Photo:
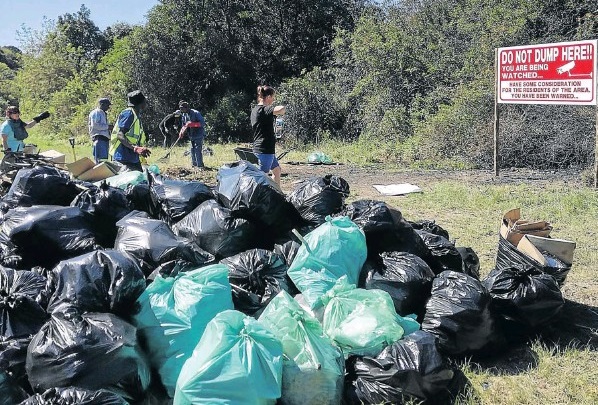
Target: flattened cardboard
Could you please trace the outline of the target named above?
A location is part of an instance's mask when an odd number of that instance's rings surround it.
[[[91,159],[86,157],[66,165],[69,170],[74,177],[80,180],[93,182],[103,180],[116,174],[118,170],[108,162],[103,162],[96,165]]]
[[[542,237],[548,237],[553,228],[548,221],[534,221],[522,220],[520,217],[520,208],[516,208],[511,210],[504,214],[500,230],[500,235],[517,247],[524,235],[532,235]]]
[[[547,238],[534,236],[535,235],[526,235],[526,238],[540,251],[545,251],[558,258],[566,264],[571,265],[573,261],[573,256],[576,246],[576,242],[562,239]]]
[[[49,150],[39,153],[39,155],[48,158],[54,163],[60,164],[64,164],[65,162],[65,154],[59,152],[54,150]]]

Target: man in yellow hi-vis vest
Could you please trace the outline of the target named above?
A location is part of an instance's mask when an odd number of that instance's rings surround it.
[[[147,142],[147,138],[144,132],[139,116],[140,112],[146,107],[146,99],[141,91],[137,90],[127,94],[128,100],[128,108],[122,111],[119,115],[113,134],[111,141],[110,154],[113,160],[122,164],[131,170],[143,171],[140,158],[143,159],[151,155],[151,150],[141,144]]]

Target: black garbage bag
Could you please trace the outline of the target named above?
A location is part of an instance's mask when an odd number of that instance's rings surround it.
[[[10,339],[30,336],[37,333],[47,320],[48,316],[45,309],[46,278],[34,272],[23,270],[16,270],[0,267],[0,338]]]
[[[288,267],[280,256],[270,251],[262,249],[253,249],[225,259],[220,262],[229,268],[229,281],[232,288],[233,302],[235,309],[248,315],[258,317],[269,302],[273,298],[282,290],[289,292],[289,280],[287,274]]]
[[[283,234],[303,223],[299,213],[293,205],[288,201],[278,185],[257,167],[245,161],[239,161],[222,167],[217,174],[218,182],[216,188],[219,202],[225,207],[231,210],[234,216],[247,219],[267,228],[270,234]]]
[[[156,207],[159,214],[159,218],[170,224],[177,223],[198,206],[205,201],[210,200],[215,198],[211,188],[199,181],[188,181],[171,179],[148,172],[148,180],[150,187],[150,193],[152,204]]]
[[[51,268],[61,261],[99,248],[96,242],[91,215],[76,207],[46,206],[35,206],[31,207],[19,207],[9,210],[5,215],[5,219],[0,228],[0,246],[3,264],[9,267],[28,269],[37,266]]]
[[[444,237],[420,230],[415,232],[417,232],[428,248],[432,256],[432,260],[428,262],[435,274],[439,274],[444,271],[448,271],[463,272],[463,259],[454,244]]]
[[[501,236],[499,236],[499,242],[496,261],[496,269],[501,270],[512,268],[534,268],[542,272],[553,276],[561,287],[563,285],[571,268],[571,264],[568,264],[557,258],[545,252],[542,252],[547,259],[549,265],[544,265],[517,249],[515,246]]]
[[[428,265],[420,258],[412,254],[403,252],[387,252],[382,254],[378,262],[367,261],[362,271],[361,278],[366,277],[363,284],[366,289],[378,289],[388,292],[392,299],[397,313],[402,316],[406,316],[410,314],[416,314],[420,317],[424,315],[426,302],[430,296],[434,274]]]
[[[296,255],[298,251],[302,244],[294,240],[290,240],[281,244],[275,244],[274,249],[274,253],[275,253],[282,257],[287,266],[290,266]]]
[[[354,392],[361,404],[399,404],[411,401],[421,401],[438,403],[449,398],[455,373],[446,363],[436,348],[435,337],[428,332],[419,330],[387,347],[375,358],[368,357],[358,358],[348,372]]]
[[[54,292],[50,297],[48,308],[49,313],[56,311],[65,305],[74,306],[82,312],[109,312],[129,320],[135,308],[135,303],[146,287],[144,275],[137,263],[133,258],[121,252],[114,250],[92,252],[60,262],[49,274],[50,290]]]
[[[253,248],[263,247],[260,231],[256,226],[246,219],[233,217],[230,210],[220,205],[214,200],[209,200],[204,202],[172,227],[173,232],[177,235],[194,241],[201,248],[219,258],[229,257]]]
[[[68,173],[51,166],[38,166],[31,168],[19,170],[8,192],[1,200],[11,208],[19,206],[24,207],[36,205],[50,205],[69,206],[71,202],[82,190],[75,181],[71,181]]]
[[[358,200],[347,205],[340,215],[346,215],[365,232],[368,251],[368,255],[372,256],[384,252],[401,251],[411,253],[423,259],[427,262],[431,257],[430,253],[424,242],[407,221],[403,219],[401,212],[388,206],[385,202],[372,200]]]
[[[537,269],[530,267],[526,269],[516,267],[502,270],[494,269],[482,283],[488,290],[492,298],[491,308],[497,318],[504,321],[503,326],[509,329],[505,331],[509,337],[513,331],[525,333],[546,324],[555,318],[564,305],[564,299],[558,284],[553,276],[543,273]]]
[[[106,182],[102,182],[100,187],[93,187],[81,193],[72,201],[71,206],[79,207],[83,211],[91,214],[93,221],[93,226],[97,241],[101,245],[106,248],[113,247],[117,232],[116,222],[128,214],[133,210],[133,206],[128,200],[125,192],[118,188],[109,186]]]
[[[18,405],[46,405],[50,404],[65,405],[128,405],[128,402],[118,395],[106,390],[90,391],[72,387],[67,388],[52,388],[47,390],[41,394],[36,394]]]
[[[422,230],[445,238],[450,241],[449,233],[443,228],[439,225],[433,220],[421,220],[419,221],[408,221],[413,228],[417,230]]]
[[[349,185],[343,178],[333,175],[327,175],[323,177],[313,177],[300,183],[287,198],[295,207],[300,213],[302,218],[307,221],[310,225],[319,225],[325,222],[326,216],[335,214],[341,211],[350,192]]]
[[[60,388],[74,386],[89,390],[105,389],[121,396],[130,401],[142,400],[150,382],[150,371],[149,366],[138,345],[136,334],[136,328],[112,314],[102,313],[94,313],[80,314],[76,308],[65,308],[63,313],[55,312],[30,343],[27,354],[26,369],[32,387],[38,393],[56,387]]]
[[[431,296],[427,304],[422,329],[430,332],[436,336],[439,350],[446,354],[456,356],[475,354],[484,354],[489,348],[496,349],[502,341],[502,337],[497,330],[495,322],[490,310],[491,297],[480,281],[462,273],[446,271],[438,275],[433,282]]]
[[[0,338],[0,374],[5,373],[10,379],[11,383],[17,385],[26,391],[31,391],[25,368],[27,351],[32,336],[28,336],[23,338],[11,339]],[[0,405],[2,403],[1,394],[0,395]],[[2,391],[0,387],[0,393]]]
[[[480,263],[479,258],[475,252],[471,247],[457,247],[457,251],[458,251],[462,259],[463,264],[462,267],[462,271],[466,274],[479,280],[480,278]]]
[[[0,405],[12,405],[19,404],[23,400],[28,397],[27,393],[15,383],[11,377],[0,369]]]
[[[176,236],[164,221],[147,218],[138,211],[134,211],[117,223],[119,229],[115,243],[115,249],[133,256],[138,262],[144,274],[148,276],[159,267],[163,268],[163,274],[170,274],[174,268],[199,267],[212,263],[216,260],[213,255],[202,250],[195,242]]]
[[[159,208],[154,205],[151,198],[151,193],[149,184],[145,182],[134,185],[130,185],[126,187],[125,193],[134,210],[141,211],[147,213],[149,217],[154,219],[158,219],[159,215]]]

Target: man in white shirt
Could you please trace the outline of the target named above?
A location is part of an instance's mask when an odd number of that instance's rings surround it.
[[[93,144],[92,153],[97,164],[102,161],[109,159],[109,145],[111,133],[113,125],[109,124],[106,111],[110,108],[111,103],[108,98],[101,98],[98,102],[98,107],[91,111],[89,115],[88,122],[89,133]]]

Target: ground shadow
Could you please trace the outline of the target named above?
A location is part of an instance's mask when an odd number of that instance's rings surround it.
[[[564,349],[574,347],[593,350],[598,350],[598,307],[591,306],[569,300],[565,300],[565,304],[558,317],[549,325],[542,329],[538,335],[539,341],[550,347],[555,347],[559,349]]]

